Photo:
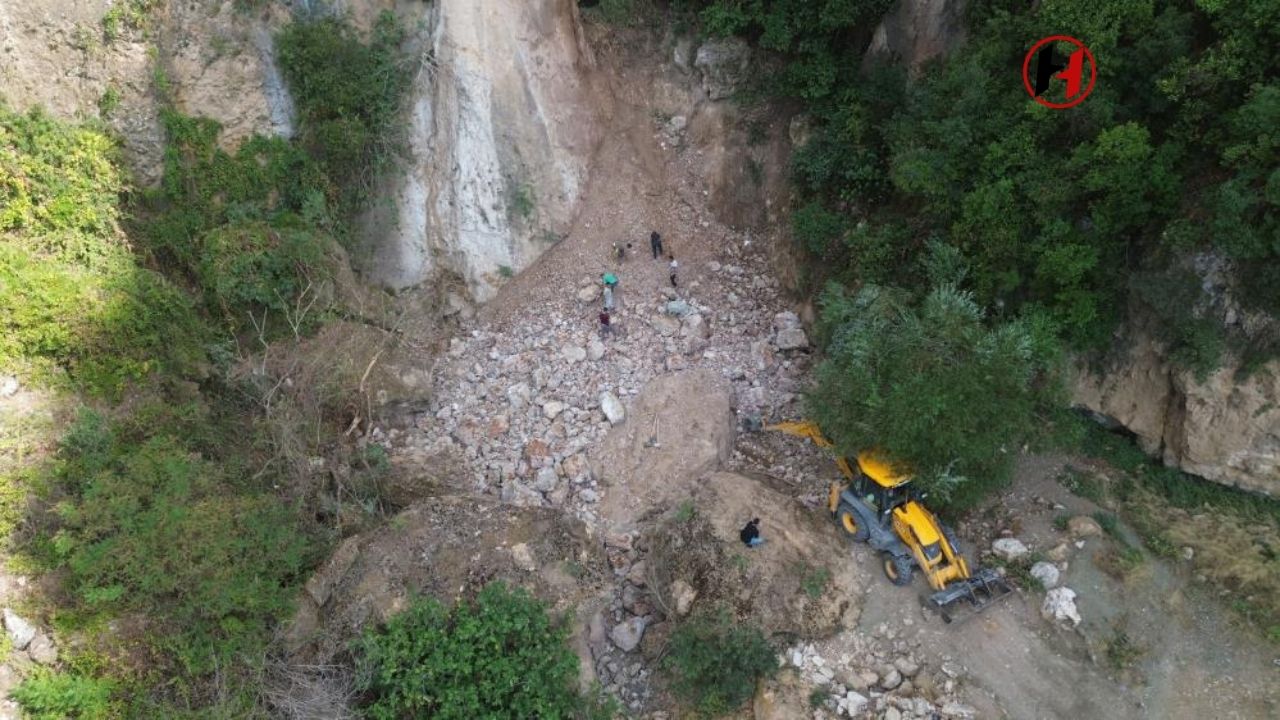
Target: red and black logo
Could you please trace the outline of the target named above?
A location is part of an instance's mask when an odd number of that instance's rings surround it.
[[[1072,37],[1064,35],[1055,35],[1039,40],[1025,56],[1022,71],[1025,89],[1037,103],[1055,109],[1064,109],[1073,107],[1083,101],[1092,91],[1096,81],[1097,69],[1093,55],[1083,43]],[[1060,60],[1057,50],[1059,40],[1076,48]],[[1049,97],[1058,97],[1053,84],[1054,79],[1063,81],[1061,101],[1050,100]],[[1036,68],[1033,81],[1031,66],[1034,57]],[[1087,62],[1089,79],[1085,85],[1085,66]]]

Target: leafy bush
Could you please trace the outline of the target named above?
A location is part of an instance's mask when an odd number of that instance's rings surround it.
[[[900,292],[869,285],[852,297],[833,287],[825,294],[822,316],[828,356],[817,368],[817,386],[808,398],[809,410],[844,455],[877,448],[918,475],[918,482],[955,506],[965,506],[1007,479],[1014,452],[1033,436],[1036,420],[1059,400],[1058,350],[1051,326],[1037,318],[988,322],[972,296],[946,285],[933,290],[916,305]]]
[[[20,704],[28,720],[107,720],[119,716],[121,710],[111,701],[116,684],[109,680],[93,678],[75,674],[40,671],[26,679],[12,691],[12,697]]]
[[[119,195],[125,188],[117,167],[116,146],[99,129],[55,121],[36,110],[23,117],[0,107],[0,256],[0,365],[24,365],[31,371],[65,370],[75,384],[98,393],[118,393],[125,384],[160,368],[186,374],[202,361],[206,331],[189,300],[160,274],[137,266],[119,226]]]
[[[191,674],[205,673],[261,642],[268,625],[289,607],[289,589],[306,566],[305,537],[274,498],[247,490],[229,492],[237,483],[224,473],[236,467],[204,459],[172,435],[111,423],[98,414],[84,410],[60,447],[61,464],[55,473],[65,497],[56,508],[62,526],[52,540],[57,560],[66,567],[80,606],[90,610],[143,610],[157,622],[170,624],[164,644]]]
[[[671,634],[669,650],[663,665],[669,674],[672,688],[681,699],[701,711],[711,713],[726,713],[741,707],[753,694],[757,680],[773,675],[779,669],[775,651],[757,628],[733,621],[726,614],[716,615],[697,615],[679,625]]]
[[[273,228],[261,222],[227,224],[212,231],[203,238],[204,253],[198,269],[199,279],[211,306],[222,313],[233,327],[246,327],[246,312],[274,311],[281,319],[292,320],[301,314],[301,308],[295,306],[296,301],[305,303],[304,292],[315,298],[327,283],[331,262],[325,257],[331,241],[300,227]],[[316,317],[313,313],[309,319],[313,325]]]
[[[497,582],[482,589],[476,598],[447,609],[432,598],[419,599],[377,631],[366,634],[360,645],[360,688],[366,695],[366,713],[369,717],[389,720],[407,717],[459,718],[510,717],[571,718],[589,714],[594,706],[577,693],[578,659],[565,642],[570,629],[549,617],[545,605],[519,588],[512,590]]]

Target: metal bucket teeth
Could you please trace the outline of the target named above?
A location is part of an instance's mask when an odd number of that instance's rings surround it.
[[[1013,588],[998,574],[991,569],[983,568],[973,573],[970,578],[953,583],[948,587],[929,596],[927,604],[939,612],[945,622],[953,622],[957,617],[957,610],[966,618],[981,612],[1013,592]]]

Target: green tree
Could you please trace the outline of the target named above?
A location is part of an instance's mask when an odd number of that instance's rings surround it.
[[[967,505],[1007,479],[1012,459],[1024,442],[1034,437],[1037,416],[1061,401],[1057,374],[1058,352],[1052,326],[1039,316],[1015,320],[989,321],[970,294],[947,284],[932,290],[916,304],[902,291],[870,285],[851,296],[838,287],[830,287],[823,298],[822,325],[829,340],[826,358],[817,369],[817,385],[808,398],[810,412],[842,453],[852,455],[875,447],[916,475],[923,486],[954,507]]]

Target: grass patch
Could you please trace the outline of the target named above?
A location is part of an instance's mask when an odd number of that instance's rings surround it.
[[[529,185],[521,183],[514,186],[510,194],[510,208],[514,218],[521,220],[526,220],[533,216],[536,209],[536,203],[532,189]]]
[[[677,508],[674,518],[677,523],[686,523],[692,521],[696,514],[696,507],[692,500],[683,500]]]
[[[1041,592],[1045,591],[1043,583],[1030,572],[1033,565],[1045,559],[1042,553],[1033,552],[1013,560],[1009,560],[996,556],[991,559],[992,564],[1005,570],[1005,577],[1021,588]]]
[[[814,599],[821,597],[830,583],[831,573],[827,568],[805,565],[800,568],[800,585],[805,594]]]
[[[1109,667],[1117,671],[1128,669],[1136,663],[1145,653],[1145,649],[1138,645],[1133,640],[1123,628],[1122,624],[1118,623],[1104,641],[1104,656]]]

